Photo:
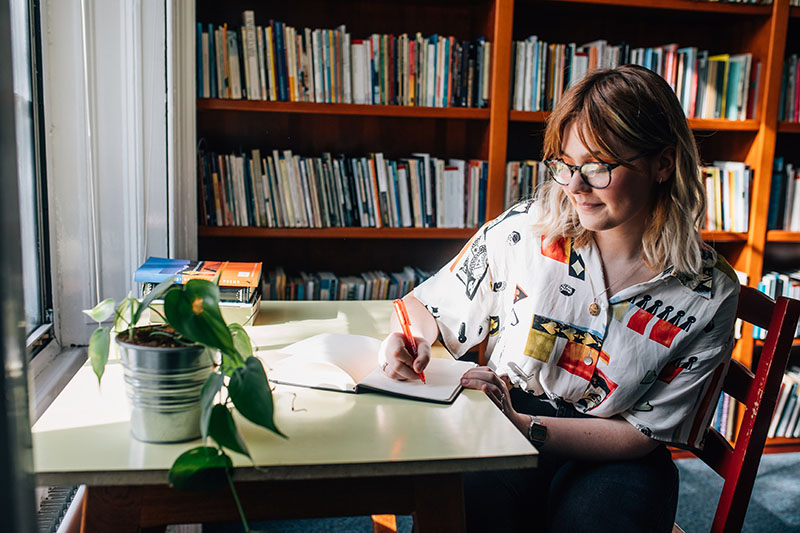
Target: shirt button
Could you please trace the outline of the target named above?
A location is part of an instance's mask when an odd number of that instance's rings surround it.
[[[584,363],[587,365],[591,365],[593,364],[593,360],[591,356],[589,355],[587,355],[584,359]]]

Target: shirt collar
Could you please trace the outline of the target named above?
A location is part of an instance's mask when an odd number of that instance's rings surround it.
[[[712,294],[713,269],[716,263],[715,254],[705,247],[701,247],[701,255],[702,261],[701,272],[697,274],[691,274],[676,271],[673,265],[669,267],[664,271],[664,275],[670,275],[675,278],[684,286],[706,299],[710,299]]]

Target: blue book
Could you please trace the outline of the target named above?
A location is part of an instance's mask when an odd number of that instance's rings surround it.
[[[144,283],[158,283],[173,278],[184,271],[196,269],[200,262],[180,259],[175,259],[155,257],[150,257],[134,272],[134,281]]]
[[[784,186],[785,182],[784,161],[783,157],[779,156],[774,158],[773,170],[770,189],[767,223],[767,229],[783,229],[779,226],[782,226],[781,208],[784,198]]]
[[[253,193],[253,182],[250,170],[250,159],[244,152],[241,156],[243,171],[243,177],[245,192],[246,204],[245,209],[247,217],[247,224],[250,226],[256,226],[255,213],[255,199]]]
[[[213,24],[209,23],[208,25],[209,45],[209,64],[210,86],[210,98],[218,98],[217,81],[217,72],[215,34]]]
[[[441,102],[441,107],[448,107],[448,95],[450,84],[450,78],[451,74],[450,69],[450,61],[449,61],[451,50],[450,43],[450,39],[444,38],[445,46],[445,50],[444,55],[445,61],[443,77],[443,88]]]
[[[203,98],[203,64],[202,41],[202,36],[203,32],[202,27],[202,23],[197,22],[196,47],[196,73],[197,77],[196,84],[197,98]]]
[[[486,221],[486,199],[488,180],[488,161],[482,161],[481,166],[481,174],[479,182],[478,214],[478,226],[482,226]]]
[[[278,79],[278,96],[280,101],[289,101],[287,86],[288,81],[284,39],[284,23],[278,21],[274,23],[275,45],[276,62]]]
[[[780,89],[778,120],[786,120],[787,115],[786,110],[786,96],[787,92],[788,78],[789,63],[788,61],[784,63],[782,74]]]

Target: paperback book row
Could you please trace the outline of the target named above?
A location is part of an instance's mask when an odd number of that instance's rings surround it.
[[[706,205],[707,209],[704,229],[715,231],[747,232],[749,227],[750,195],[753,171],[749,166],[742,162],[730,161],[714,161],[712,166],[701,167],[706,191]]]
[[[414,35],[373,34],[361,39],[353,39],[344,25],[331,29],[296,28],[272,19],[265,25],[256,25],[254,11],[248,9],[242,13],[242,25],[238,27],[197,23],[197,97],[327,103],[377,104],[442,107],[484,107],[488,105],[491,44],[482,37],[473,41],[457,40],[454,36],[433,35],[424,37],[419,32]]]
[[[732,442],[735,437],[737,422],[737,416],[736,411],[738,402],[734,398],[723,392],[720,395],[714,415],[711,420],[711,426],[724,436],[727,440]]]
[[[707,198],[707,208],[704,229],[724,231],[747,232],[749,223],[750,186],[753,174],[752,169],[743,162],[715,161],[712,166],[701,167]],[[543,162],[534,160],[509,161],[506,165],[504,205],[508,208],[523,199],[536,197],[536,189],[548,179],[546,166]]]
[[[175,285],[182,285],[194,279],[200,279],[216,282],[219,290],[220,308],[226,323],[252,324],[257,316],[261,298],[262,262],[202,261],[154,257],[149,257],[134,273],[134,282],[139,283],[142,297],[148,294],[161,282],[172,279]],[[158,312],[150,316],[151,322],[160,322],[158,313],[163,313],[163,299],[155,299],[152,307]]]
[[[223,154],[199,152],[198,159],[199,213],[201,224],[211,226],[239,226],[323,228],[328,227],[439,227],[454,228],[479,227],[485,220],[485,202],[489,163],[479,160],[444,159],[421,153],[395,160],[385,158],[381,152],[359,157],[323,153],[321,157],[296,156],[289,150],[273,150],[271,154],[255,149],[249,153]]]
[[[757,289],[774,299],[781,296],[784,296],[796,299],[800,299],[800,271],[788,272],[781,272],[771,271],[764,274],[758,284]],[[766,330],[755,325],[753,328],[753,338],[762,340],[766,338]],[[800,337],[800,325],[799,323],[795,333],[795,338]]]
[[[800,74],[800,56],[797,54],[791,54],[785,61],[783,66],[780,97],[779,101],[778,120],[792,122],[800,122],[800,80],[797,79]]]
[[[796,181],[800,178],[800,169],[795,168],[794,164],[785,161],[783,157],[779,156],[774,159],[773,171],[771,180],[767,224],[767,230],[777,230],[800,231],[800,182]]]
[[[767,434],[768,438],[784,437],[791,438],[796,438],[800,437],[800,368],[796,367],[792,367],[784,373],[782,380],[779,394],[774,413]]]
[[[548,177],[546,166],[542,162],[534,160],[524,160],[522,161],[510,161],[506,164],[504,205],[506,210],[523,199],[534,198],[538,186],[546,181]]]
[[[414,267],[406,266],[399,272],[388,274],[379,270],[364,272],[358,275],[338,276],[328,271],[313,273],[300,272],[296,275],[287,275],[282,267],[277,267],[264,277],[263,292],[264,300],[380,300],[401,298],[432,274]]]
[[[596,68],[612,68],[625,64],[641,65],[661,75],[675,91],[688,118],[744,120],[754,118],[761,73],[761,63],[753,60],[751,53],[710,55],[708,51],[692,47],[680,47],[675,43],[654,47],[633,48],[626,43],[611,45],[605,40],[597,40],[582,45],[549,43],[532,36],[514,43],[512,98],[512,109],[523,111],[551,111],[565,90]]]

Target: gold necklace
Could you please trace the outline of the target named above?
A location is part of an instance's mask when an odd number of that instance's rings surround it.
[[[589,304],[588,309],[589,314],[593,316],[598,316],[601,310],[599,305],[597,302],[597,298],[609,291],[611,288],[611,284],[605,289],[599,293],[595,294],[591,277],[587,271],[587,276],[589,280],[590,286],[591,291],[593,295],[593,301]],[[624,279],[631,279],[637,274],[638,274],[645,262],[640,261],[639,266],[632,272],[630,276]]]

